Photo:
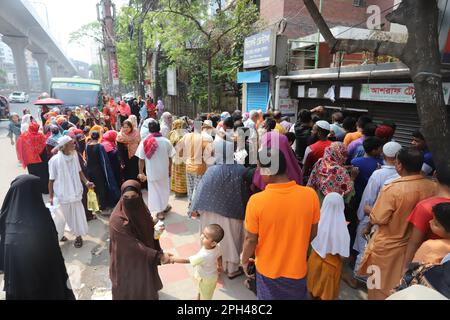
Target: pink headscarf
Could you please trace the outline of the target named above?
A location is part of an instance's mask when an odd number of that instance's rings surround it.
[[[122,116],[130,116],[131,114],[131,110],[129,105],[123,101],[120,102],[119,111]]]
[[[103,135],[101,144],[104,146],[106,152],[108,153],[116,149],[117,144],[116,146],[117,132],[114,130],[109,130]]]

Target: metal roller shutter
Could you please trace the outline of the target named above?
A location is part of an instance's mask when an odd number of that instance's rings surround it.
[[[409,146],[411,142],[412,138],[412,132],[420,127],[420,122],[417,111],[416,106],[412,104],[380,104],[378,105],[369,107],[369,113],[373,118],[374,122],[379,123],[386,119],[393,120],[397,126],[396,131],[394,136],[394,140],[398,142],[404,146]]]
[[[269,94],[269,82],[262,82],[260,83],[247,83],[247,112],[250,112],[252,110],[256,110],[260,109],[264,111],[266,110]]]

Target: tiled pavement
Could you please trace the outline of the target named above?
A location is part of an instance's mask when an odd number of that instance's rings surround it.
[[[193,219],[189,219],[186,214],[187,203],[186,198],[179,199],[172,196],[170,202],[173,208],[165,219],[166,229],[160,240],[161,246],[164,251],[171,253],[178,257],[188,257],[198,252],[200,248],[199,231],[199,222]],[[196,281],[193,276],[193,267],[187,264],[175,264],[173,265],[165,265],[159,267],[159,272],[164,287],[160,293],[160,299],[164,300],[179,299],[183,299],[187,300],[196,299],[197,293]],[[214,299],[228,300],[232,299],[249,300],[256,299],[253,293],[244,287],[243,283],[245,277],[241,276],[232,280],[222,274],[219,280],[218,285],[214,294]]]

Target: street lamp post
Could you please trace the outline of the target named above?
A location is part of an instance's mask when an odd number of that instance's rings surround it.
[[[36,4],[40,4],[40,5],[44,6],[46,14],[47,26],[47,27],[50,31],[49,18],[48,13],[48,9],[45,3],[36,1],[32,1],[32,3]]]

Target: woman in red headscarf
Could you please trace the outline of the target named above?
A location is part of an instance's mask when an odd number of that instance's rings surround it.
[[[120,124],[122,125],[124,121],[128,119],[128,118],[131,114],[131,109],[129,105],[124,101],[121,101],[118,109],[119,111],[120,120]]]
[[[39,177],[40,179],[42,193],[48,194],[48,182],[49,178],[48,171],[48,160],[46,150],[47,137],[43,133],[39,132],[39,124],[35,122],[31,122],[27,131],[22,134],[17,141],[16,145],[16,149],[19,160],[24,168],[27,168],[28,173]]]
[[[150,96],[146,101],[146,106],[149,118],[157,119],[157,110],[152,98]]]
[[[108,105],[103,108],[103,113],[106,125],[109,129],[117,130],[116,126],[117,114],[119,112],[118,107],[113,98],[112,97],[109,101]]]

